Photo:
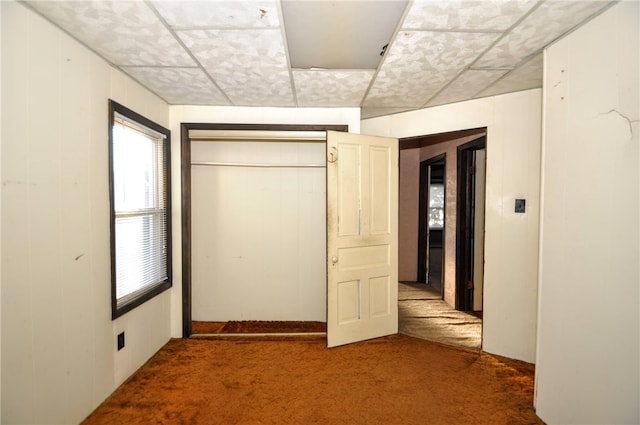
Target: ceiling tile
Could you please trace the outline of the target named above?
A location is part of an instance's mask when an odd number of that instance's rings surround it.
[[[538,54],[533,58],[514,70],[507,74],[501,79],[497,81],[492,85],[473,97],[483,97],[536,88],[542,87],[543,69],[543,58],[542,54]]]
[[[293,73],[298,103],[299,106],[339,106],[343,107],[352,106],[360,106],[367,89],[374,74],[374,70],[294,70]]]
[[[51,20],[114,64],[123,65],[195,66],[194,62],[170,32],[160,21],[151,9],[143,1],[38,1],[28,3],[35,9],[46,15]]]
[[[519,25],[510,32],[476,62],[473,67],[490,68],[512,66],[518,63],[523,59],[537,52],[582,21],[599,11],[611,2],[607,1],[561,0],[548,0],[530,15]]]
[[[184,29],[207,28],[214,29],[279,27],[280,23],[278,1],[270,0],[242,0],[229,1],[213,0],[177,1],[153,0],[153,5],[167,22],[172,27]]]
[[[285,40],[286,24],[296,23],[296,13],[283,22],[284,9],[279,0],[83,0],[30,1],[20,1],[35,10],[172,104],[191,104],[265,106],[363,106],[362,117],[389,114],[444,103],[534,88],[542,86],[542,57],[535,55],[552,42],[612,4],[611,0],[412,0],[399,33],[390,43],[377,70],[346,66],[343,70],[291,69]],[[393,2],[404,5],[406,0],[352,0],[363,4]],[[313,28],[302,25],[306,30],[300,37],[308,42]],[[339,5],[348,0],[314,0]],[[345,35],[354,42],[361,33]],[[312,0],[282,0],[293,4]],[[380,13],[389,20],[398,21],[386,13]]]
[[[388,53],[365,102],[365,106],[380,107],[395,107],[399,106],[420,107],[476,58],[479,52],[484,51],[499,35],[491,33],[408,31],[407,31],[401,31]]]
[[[178,31],[179,36],[223,91],[231,100],[234,105],[251,106],[294,106],[290,75],[281,30],[265,29],[245,29],[243,30],[206,30]]]
[[[123,67],[122,69],[134,78],[171,104],[204,105],[216,104],[217,105],[228,105],[229,103],[226,98],[200,68],[168,68],[146,67]]]
[[[503,31],[509,28],[536,4],[538,0],[416,0],[404,20],[403,29],[452,30],[498,30]]]
[[[445,89],[429,102],[427,106],[433,106],[456,102],[472,98],[473,96],[498,79],[508,71],[506,70],[467,70]]]

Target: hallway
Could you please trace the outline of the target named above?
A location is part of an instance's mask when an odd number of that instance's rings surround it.
[[[399,333],[427,340],[438,342],[449,345],[459,346],[477,350],[481,349],[482,339],[482,319],[454,309],[441,299],[439,293],[427,285],[420,283],[412,283],[400,282],[398,289],[398,303]]]

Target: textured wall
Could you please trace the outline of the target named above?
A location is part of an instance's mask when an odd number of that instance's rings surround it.
[[[78,423],[170,338],[170,294],[166,292],[116,320],[111,321],[108,161],[108,97],[113,99],[163,125],[168,126],[168,106],[65,34],[19,3],[2,2],[2,260],[2,423]],[[126,331],[126,348],[116,352],[116,334]]]
[[[640,374],[639,259],[640,255],[639,212],[640,29],[640,4],[636,2],[621,2],[547,50],[545,61],[545,124],[544,134],[539,330],[537,364],[536,405],[539,416],[547,423],[582,424],[639,424]]]
[[[399,281],[416,281],[417,277],[418,222],[419,196],[420,149],[400,150],[399,197]]]

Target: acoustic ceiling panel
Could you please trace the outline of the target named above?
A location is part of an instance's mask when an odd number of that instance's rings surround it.
[[[579,22],[583,21],[600,10],[610,2],[606,1],[560,0],[554,0],[543,3],[519,25],[507,34],[490,50],[482,56],[473,66],[484,68],[507,67],[520,63],[523,59],[535,53],[571,29]]]
[[[116,65],[143,66],[155,65],[166,66],[195,66],[196,64],[150,8],[144,2],[128,1],[99,1],[95,2],[73,1],[39,1],[28,3],[52,21]]]
[[[208,0],[186,1],[164,1],[154,0],[152,4],[167,22],[171,26],[177,29],[188,29],[203,28],[216,29],[280,27],[280,22],[278,1],[271,0],[251,1],[228,1]]]
[[[541,52],[544,47],[616,2],[607,0],[393,0],[74,0],[37,1],[21,0],[21,4],[31,8],[172,104],[272,106],[363,106],[362,116],[374,116],[420,108],[427,102],[435,103],[455,101],[466,95],[476,97],[540,87],[542,83],[542,63],[540,59],[522,63]],[[303,54],[313,53],[313,58],[299,69],[290,65],[299,56],[291,51],[292,38]],[[349,64],[364,48],[365,42],[371,42],[366,55],[372,62],[360,69]],[[312,11],[305,21],[296,10]],[[503,71],[512,69],[496,81],[491,80]],[[382,45],[388,43],[384,56],[379,55]],[[325,68],[341,69],[336,74]]]
[[[461,30],[503,31],[509,28],[536,4],[538,0],[484,0],[480,1],[458,0],[416,0],[404,20],[403,29],[446,30],[450,31]]]
[[[179,36],[233,104],[245,106],[294,106],[290,74],[282,36],[279,29],[244,29],[242,30],[200,30],[178,31]]]
[[[365,101],[365,106],[386,107],[408,106],[420,107],[474,60],[480,52],[484,51],[499,35],[491,33],[411,31],[402,31],[385,57],[384,62]]]
[[[171,104],[209,105],[213,102],[218,105],[228,105],[229,101],[227,99],[200,68],[134,67],[124,67],[123,70]]]
[[[359,107],[361,103],[374,73],[374,70],[293,70],[293,73],[297,96],[298,106],[314,106],[316,107],[329,106]]]
[[[484,97],[529,89],[542,87],[543,67],[543,55],[539,54],[534,57],[506,75],[501,79],[497,81],[492,85],[473,97]]]
[[[471,98],[482,90],[505,74],[508,70],[467,70],[429,102],[427,106],[433,106],[461,101]]]

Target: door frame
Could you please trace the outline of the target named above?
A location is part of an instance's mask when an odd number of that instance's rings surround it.
[[[191,231],[191,141],[189,135],[189,130],[244,130],[267,131],[324,131],[331,130],[348,132],[348,125],[334,125],[260,124],[217,123],[180,123],[181,137],[181,232],[182,240],[181,244],[182,278],[182,338],[189,338],[192,333],[192,312],[191,308],[192,282]]]
[[[429,167],[443,160],[445,177],[444,179],[445,195],[446,193],[446,153],[443,153],[420,162],[419,181],[418,231],[417,268],[417,282],[428,283],[423,281],[428,267],[429,234],[428,219],[430,178]],[[446,226],[443,226],[442,233],[443,255],[442,261],[444,265],[445,239]],[[443,297],[444,291],[444,267],[442,267],[441,288],[442,286],[441,294]],[[446,201],[444,206],[445,214],[446,221]]]
[[[482,149],[486,149],[486,135],[457,147],[457,190],[456,213],[456,285],[455,308],[460,311],[473,311],[473,289],[469,287],[469,278],[473,278],[474,216],[475,181],[471,167],[474,167],[473,152]]]

